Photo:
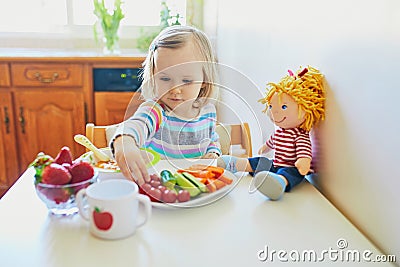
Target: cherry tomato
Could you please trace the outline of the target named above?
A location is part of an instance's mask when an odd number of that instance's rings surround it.
[[[176,201],[177,197],[177,196],[176,192],[172,190],[166,189],[162,194],[162,200],[167,203],[174,203]]]
[[[150,183],[151,186],[157,188],[160,184],[161,186],[161,181],[157,180],[159,181],[155,180],[151,180]]]
[[[150,190],[152,187],[149,183],[144,183],[146,184],[143,184],[140,188],[147,194]]]
[[[180,202],[185,202],[190,200],[190,193],[186,190],[181,190],[178,192],[177,199]]]
[[[165,186],[161,185],[160,184],[157,188],[162,192],[164,192],[167,188]]]
[[[149,192],[149,196],[153,198],[154,200],[158,202],[161,201],[162,193],[159,189],[152,187],[151,188]]]

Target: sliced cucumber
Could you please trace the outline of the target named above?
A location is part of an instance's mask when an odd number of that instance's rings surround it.
[[[200,194],[201,193],[200,189],[186,178],[181,174],[180,173],[176,173],[175,175],[176,181],[177,184],[183,189],[187,190],[192,198]]]
[[[205,184],[201,183],[198,179],[191,174],[187,172],[183,172],[182,175],[198,188],[202,193],[208,192],[208,190]]]

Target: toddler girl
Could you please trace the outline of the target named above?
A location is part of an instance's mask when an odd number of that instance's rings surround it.
[[[147,57],[144,63],[142,93],[145,102],[138,109],[133,116],[122,123],[118,128],[110,144],[119,167],[126,178],[137,181],[140,185],[149,180],[149,176],[139,148],[144,147],[149,148],[160,154],[162,158],[192,158],[196,157],[211,158],[217,158],[221,153],[216,130],[216,110],[210,99],[215,97],[216,59],[213,53],[210,41],[204,33],[197,29],[187,26],[173,26],[163,30],[153,41],[149,49]]]

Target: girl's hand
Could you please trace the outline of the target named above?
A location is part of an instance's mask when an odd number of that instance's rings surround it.
[[[269,152],[270,148],[265,144],[264,144],[259,148],[258,153],[258,154],[262,155],[260,154],[264,154],[268,152]]]
[[[140,149],[137,146],[135,141],[133,137],[127,136],[122,136],[117,138],[114,142],[114,146],[115,158],[117,163],[120,168],[123,175],[127,178],[136,182],[140,185],[144,184],[146,180],[146,182],[151,181],[144,161],[141,155]]]
[[[206,154],[201,158],[206,159],[215,159],[219,157],[218,154],[214,153],[208,153]]]
[[[311,163],[311,159],[309,158],[300,158],[295,162],[295,166],[296,166],[298,170],[301,175],[305,175],[310,171]]]

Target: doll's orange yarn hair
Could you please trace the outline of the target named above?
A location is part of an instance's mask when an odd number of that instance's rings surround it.
[[[299,127],[309,132],[314,125],[325,118],[325,90],[323,84],[323,75],[316,69],[310,66],[306,68],[300,68],[295,75],[291,73],[280,80],[279,83],[268,83],[267,86],[269,88],[265,97],[259,100],[263,104],[267,105],[263,112],[267,112],[272,96],[276,93],[279,95],[285,93],[292,97],[299,105],[301,109],[305,112],[305,120]]]

